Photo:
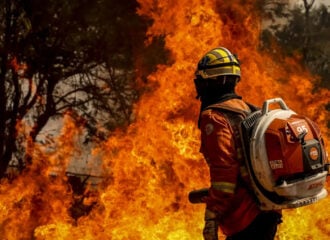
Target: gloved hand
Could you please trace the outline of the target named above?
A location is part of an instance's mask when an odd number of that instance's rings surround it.
[[[218,226],[219,224],[217,214],[212,211],[208,209],[206,209],[205,212],[205,218],[204,216],[205,223],[203,231],[203,234],[204,240],[218,240]]]

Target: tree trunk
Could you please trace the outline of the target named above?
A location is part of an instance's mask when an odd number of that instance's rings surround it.
[[[56,112],[56,110],[53,97],[53,93],[55,86],[53,81],[48,80],[47,91],[47,100],[44,112],[39,116],[31,131],[29,136],[30,138],[27,142],[25,161],[26,163],[31,164],[32,162],[34,143],[35,141],[37,136],[47,123],[50,117],[54,115]]]
[[[10,150],[9,146],[13,143],[9,141],[8,136],[9,134],[7,126],[11,123],[6,124],[8,117],[6,109],[7,109],[7,97],[5,88],[6,76],[8,68],[7,69],[8,59],[8,54],[10,50],[11,23],[10,0],[5,1],[5,17],[4,15],[5,21],[4,42],[4,46],[0,56],[1,58],[0,87],[0,178],[3,177],[7,169],[11,156]]]
[[[308,0],[303,0],[305,11],[305,20],[304,37],[303,53],[303,57],[305,61],[307,60],[310,46],[310,11],[315,1],[316,0],[311,0],[311,2],[308,2]]]

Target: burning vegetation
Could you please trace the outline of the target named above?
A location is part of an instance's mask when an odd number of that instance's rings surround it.
[[[31,165],[18,177],[13,180],[2,180],[0,187],[0,239],[16,240],[21,239],[114,239],[202,239],[202,234],[204,206],[190,204],[187,197],[190,190],[208,186],[207,168],[199,151],[199,133],[197,127],[199,103],[195,98],[195,91],[193,83],[194,72],[198,60],[210,47],[225,46],[237,53],[241,63],[242,79],[238,86],[238,94],[243,96],[246,101],[259,105],[267,98],[280,97],[297,113],[302,113],[318,123],[324,135],[328,153],[330,144],[327,123],[329,116],[325,108],[329,101],[330,91],[325,89],[314,90],[314,77],[293,58],[288,58],[281,55],[281,50],[274,47],[277,57],[258,50],[261,27],[261,20],[253,1],[231,1],[197,0],[165,1],[139,0],[138,14],[154,21],[146,33],[150,43],[154,37],[164,36],[166,49],[170,52],[171,65],[159,65],[156,71],[147,77],[151,90],[143,94],[136,105],[133,113],[135,121],[124,130],[116,130],[100,144],[93,146],[91,158],[102,159],[102,182],[96,186],[88,185],[80,190],[70,186],[69,182],[77,182],[66,174],[66,168],[73,158],[78,159],[82,154],[77,146],[77,139],[82,133],[82,127],[77,124],[69,113],[65,115],[63,127],[56,140],[56,151],[48,152],[45,147],[36,143],[30,145]],[[284,210],[284,220],[279,229],[276,239],[327,239],[330,235],[330,222],[327,210],[330,203],[329,197],[316,204],[293,210]],[[54,166],[61,166],[54,175]],[[77,206],[82,211],[73,210],[72,206]]]

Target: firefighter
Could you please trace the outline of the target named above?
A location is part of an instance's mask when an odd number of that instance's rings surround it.
[[[199,62],[197,68],[194,81],[197,93],[197,97],[201,102],[201,109],[199,121],[199,126],[201,133],[201,151],[209,167],[210,181],[211,181],[207,196],[203,197],[203,201],[206,205],[203,234],[205,240],[218,240],[218,227],[227,236],[226,240],[266,240],[274,239],[281,216],[280,212],[270,211],[261,211],[255,198],[246,181],[247,172],[242,161],[241,151],[234,136],[234,130],[231,126],[229,117],[226,113],[217,109],[209,108],[210,105],[219,104],[228,107],[247,111],[251,111],[249,106],[235,92],[235,86],[241,79],[240,64],[238,58],[227,49],[223,47],[218,47],[206,53]]]

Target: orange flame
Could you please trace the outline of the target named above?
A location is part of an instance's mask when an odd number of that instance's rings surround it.
[[[13,57],[10,62],[10,65],[13,69],[19,76],[23,76],[25,72],[27,69],[27,65],[24,63],[18,62],[17,58],[15,57]]]
[[[195,93],[193,79],[196,63],[205,52],[216,46],[224,46],[237,53],[242,63],[242,80],[239,84],[238,91],[248,101],[259,105],[267,98],[282,97],[293,110],[308,116],[319,123],[324,133],[328,134],[326,124],[329,119],[325,110],[330,94],[328,90],[321,90],[317,93],[313,93],[312,76],[292,59],[282,58],[274,59],[258,51],[260,27],[260,19],[253,7],[254,1],[244,1],[244,6],[238,4],[239,1],[191,0],[172,1],[158,0],[139,0],[140,6],[138,13],[150,17],[154,22],[147,32],[150,38],[164,34],[167,48],[171,53],[173,64],[169,66],[159,66],[157,71],[148,77],[150,84],[158,87],[142,97],[135,109],[136,122],[130,125],[125,132],[118,131],[102,145],[92,150],[95,157],[102,157],[106,181],[99,187],[97,203],[91,212],[75,221],[67,214],[73,199],[71,191],[66,187],[66,178],[49,178],[48,167],[53,166],[53,160],[59,160],[61,165],[66,166],[74,150],[74,136],[78,128],[68,119],[64,126],[63,133],[58,140],[58,152],[48,155],[44,151],[36,149],[32,169],[11,184],[4,181],[0,186],[0,236],[4,239],[131,239],[202,239],[203,215],[204,205],[191,205],[186,196],[191,189],[208,186],[207,168],[199,152],[199,133],[196,125],[199,109],[199,102],[194,99]],[[293,210],[284,210],[284,221],[281,225],[276,239],[328,239],[330,232],[330,223],[327,211],[329,204],[329,197],[313,205]],[[329,143],[329,134],[324,139]]]

